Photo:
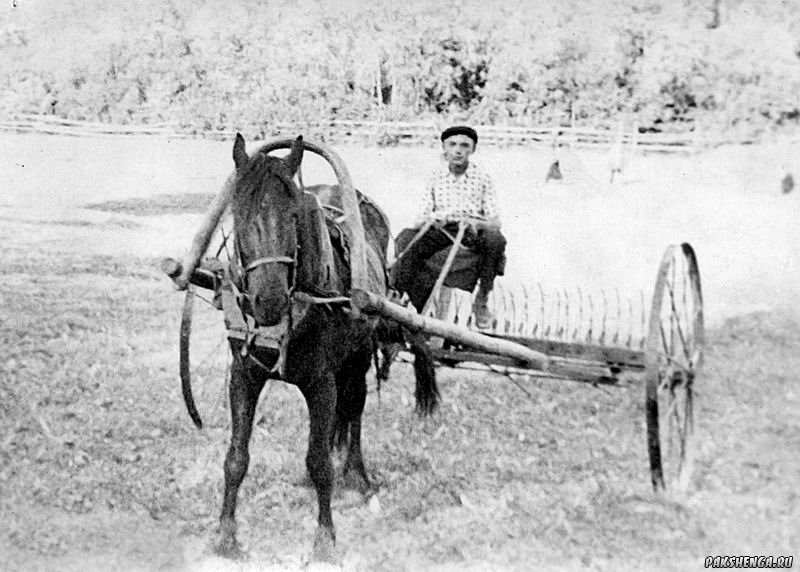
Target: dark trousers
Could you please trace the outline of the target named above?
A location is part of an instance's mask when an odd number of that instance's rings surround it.
[[[396,239],[397,256],[403,255],[396,263],[392,270],[393,287],[402,292],[411,292],[416,279],[427,259],[442,249],[450,249],[454,243],[450,237],[455,237],[458,231],[458,223],[433,224],[409,249],[408,245],[417,233],[420,228],[408,228],[403,230]],[[502,233],[497,228],[483,228],[476,232],[469,228],[465,232],[462,244],[466,247],[476,251],[480,256],[478,273],[481,289],[490,290],[497,275],[502,274],[506,240]]]

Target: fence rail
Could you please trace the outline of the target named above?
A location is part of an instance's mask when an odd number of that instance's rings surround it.
[[[709,139],[692,134],[638,133],[607,129],[571,126],[550,126],[530,127],[508,126],[477,126],[481,142],[498,146],[521,145],[544,146],[564,146],[579,148],[623,146],[634,147],[643,152],[678,153],[692,153],[700,149],[727,143],[744,143],[752,141]],[[272,124],[267,128],[254,125],[241,127],[242,131],[256,134],[263,138],[279,135],[302,134],[308,138],[315,137],[325,141],[347,141],[358,140],[380,145],[423,144],[436,144],[442,126],[433,123],[358,121],[335,120],[326,122],[284,122]],[[210,131],[200,131],[175,123],[163,123],[147,125],[123,125],[98,122],[69,120],[49,115],[23,114],[0,121],[0,131],[85,136],[151,135],[182,138],[231,139],[237,131],[233,128]]]

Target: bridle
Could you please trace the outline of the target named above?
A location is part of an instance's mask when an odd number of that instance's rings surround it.
[[[249,299],[252,308],[253,301],[246,287],[246,279],[242,281],[243,291],[239,290],[235,283],[231,284],[234,303],[243,321],[244,330],[242,339],[243,343],[240,354],[243,358],[248,358],[265,370],[272,372],[278,372],[281,376],[285,358],[286,344],[288,340],[288,334],[293,326],[294,301],[293,296],[296,285],[296,270],[299,251],[299,245],[295,244],[293,256],[285,255],[266,256],[257,258],[243,267],[238,266],[243,279],[251,272],[263,266],[274,264],[284,264],[288,266],[289,274],[288,286],[289,308],[285,319],[273,326],[257,327],[254,321],[253,315],[246,312],[242,304],[243,299]],[[274,366],[270,368],[261,362],[250,350],[250,346],[255,342],[257,337],[279,351],[279,357]]]
[[[288,292],[290,296],[294,291],[296,284],[296,270],[298,257],[299,245],[295,245],[293,256],[285,255],[280,255],[260,257],[254,260],[240,270],[245,278],[248,273],[261,267],[273,264],[287,264],[289,271],[289,275]],[[244,295],[249,297],[249,293],[245,290]]]

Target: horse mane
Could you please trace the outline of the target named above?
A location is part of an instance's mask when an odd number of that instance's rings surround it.
[[[233,204],[234,216],[244,221],[250,220],[263,209],[269,187],[270,177],[277,177],[284,185],[288,197],[298,196],[298,234],[297,289],[321,296],[345,295],[349,293],[351,276],[349,244],[341,226],[346,223],[338,221],[322,207],[318,195],[312,190],[303,193],[298,189],[284,161],[280,158],[262,152],[258,152],[251,157],[242,174],[235,190]],[[386,268],[388,245],[391,235],[388,218],[376,203],[362,193],[358,192],[360,214],[364,223],[367,252],[368,278],[375,291],[385,291],[388,283]]]
[[[282,159],[258,151],[250,159],[235,190],[233,203],[234,215],[244,220],[249,220],[260,212],[263,206],[265,197],[268,187],[267,183],[270,175],[278,177],[288,191],[296,187],[288,168]]]

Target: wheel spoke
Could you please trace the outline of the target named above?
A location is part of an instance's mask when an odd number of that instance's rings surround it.
[[[676,330],[680,340],[683,351],[688,361],[689,355],[685,336],[681,327],[679,318],[674,322],[674,330]],[[667,286],[669,294],[672,313],[671,316],[678,316],[678,312],[675,301],[675,294],[671,284],[668,283]]]

